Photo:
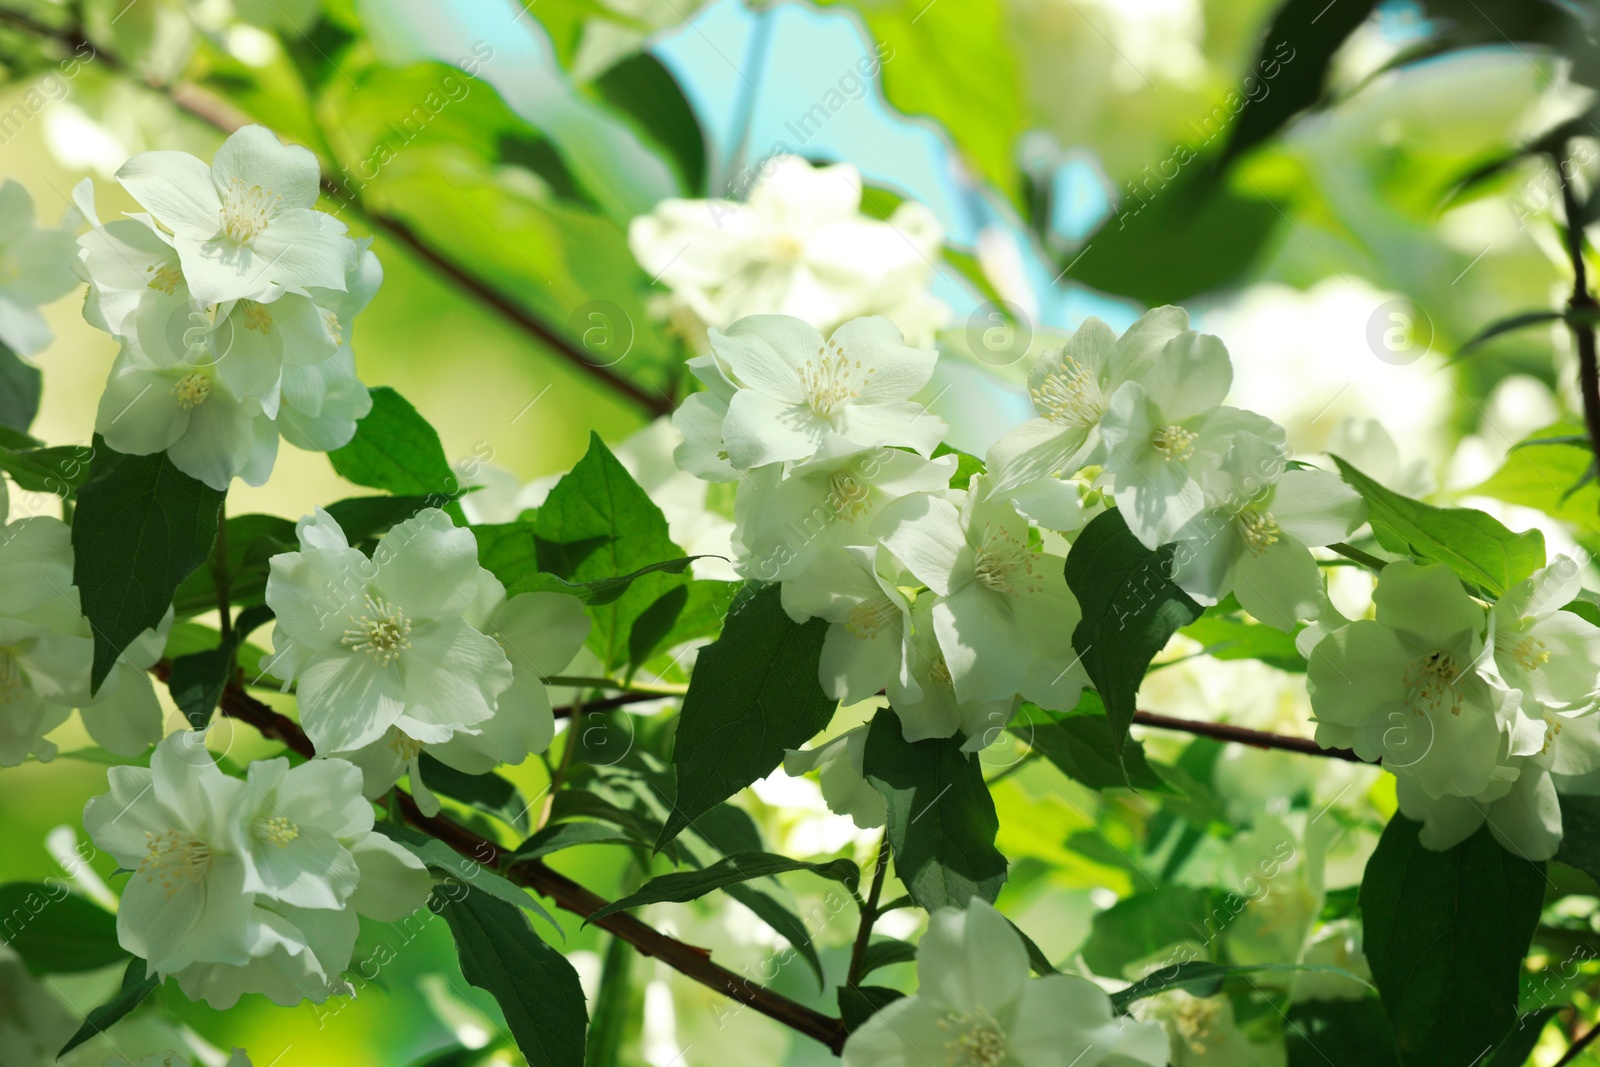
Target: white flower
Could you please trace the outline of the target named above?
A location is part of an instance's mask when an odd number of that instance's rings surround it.
[[[1169,339],[1139,379],[1126,382],[1109,398],[1101,424],[1105,469],[1130,530],[1146,545],[1153,548],[1173,540],[1180,528],[1204,509],[1217,475],[1229,468],[1230,452],[1237,443],[1251,461],[1265,452],[1283,451],[1284,431],[1270,420],[1246,410],[1219,406],[1231,386],[1232,373],[1227,351],[1216,337],[1188,331]]]
[[[882,796],[864,777],[864,753],[868,730],[868,726],[859,726],[809,750],[786,750],[783,763],[785,773],[797,777],[816,770],[823,795],[829,811],[850,817],[857,827],[864,830],[884,826],[886,819],[886,804]]]
[[[444,512],[430,507],[391,529],[370,560],[351,546],[335,520],[322,510],[298,523],[301,550],[272,558],[265,597],[278,618],[270,670],[296,685],[302,724],[320,754],[347,752],[366,746],[398,730],[399,746],[444,742],[460,730],[472,730],[493,715],[497,699],[512,684],[512,666],[496,642],[473,627],[465,616],[500,587],[478,564],[476,542],[469,531],[454,527]]]
[[[1136,1012],[1139,1018],[1165,1027],[1170,1039],[1170,1067],[1283,1067],[1287,1058],[1281,1037],[1269,1036],[1265,1041],[1255,1041],[1237,1024],[1231,1002],[1225,994],[1201,998],[1178,988],[1138,1002]]]
[[[66,720],[73,708],[81,708],[84,724],[95,742],[120,755],[137,756],[161,736],[162,710],[146,670],[161,656],[172,615],[170,608],[159,627],[144,632],[125,649],[94,696],[89,693],[93,648],[91,630],[80,609],[79,592],[73,581],[73,554],[68,526],[53,518],[37,516],[0,526],[0,765],[18,765],[32,753],[42,760],[52,759],[57,749],[44,735]]]
[[[1166,1067],[1169,1041],[1161,1025],[1116,1018],[1108,995],[1087,979],[1064,973],[1030,980],[1027,954],[1021,938],[1007,920],[984,901],[975,897],[964,911],[946,907],[933,913],[917,950],[918,992],[887,1005],[850,1036],[841,1054],[844,1067],[1050,1067],[1069,1063],[1076,1067]]]
[[[1030,526],[1007,501],[987,496],[982,478],[974,478],[969,492],[949,494],[960,506],[943,496],[923,494],[902,498],[885,508],[878,525],[884,543],[938,598],[931,610],[933,626],[957,697],[964,702],[1008,698],[1022,689],[1036,664],[1036,639],[1047,639],[1058,649],[1059,634],[1070,635],[1080,618],[1079,607],[1065,581],[1065,559],[1042,553],[1032,540]],[[1056,673],[1066,673],[1070,662],[1054,664]]]
[[[1032,367],[1028,379],[1030,397],[1038,416],[1016,427],[988,450],[987,467],[996,492],[1004,492],[1059,473],[1071,474],[1087,464],[1098,462],[1099,425],[1111,397],[1124,382],[1142,380],[1167,343],[1188,331],[1188,315],[1182,309],[1168,306],[1149,311],[1119,338],[1101,319],[1089,317],[1070,337],[1063,348],[1045,352]]]
[[[731,398],[720,433],[731,464],[742,470],[777,462],[802,460],[814,455],[830,431],[861,445],[907,446],[926,456],[946,433],[946,423],[909,398],[929,382],[937,357],[936,352],[907,347],[891,322],[880,317],[855,319],[838,328],[828,340],[801,320],[785,316],[763,315],[741,319],[724,332],[712,333],[712,349],[740,387]]]
[[[1466,594],[1453,572],[1443,565],[1421,565],[1403,561],[1389,564],[1381,574],[1374,597],[1377,618],[1352,622],[1327,633],[1309,655],[1308,687],[1318,725],[1316,738],[1321,745],[1350,747],[1364,760],[1382,759],[1385,770],[1413,782],[1429,797],[1473,797],[1487,790],[1510,746],[1506,731],[1521,695],[1485,677],[1477,669],[1487,623],[1485,608]]]
[[[1495,666],[1508,686],[1523,691],[1525,708],[1535,718],[1541,718],[1544,708],[1567,711],[1593,708],[1600,689],[1600,630],[1580,616],[1562,609],[1582,593],[1580,563],[1562,555],[1524,581],[1506,591],[1490,612],[1490,631]]]
[[[882,551],[867,547],[834,547],[821,554],[801,576],[780,585],[783,609],[798,623],[819,616],[830,622],[819,661],[819,680],[826,694],[847,704],[863,701],[893,684],[915,693],[917,686],[910,676],[910,605],[894,578],[899,566]]]
[[[78,284],[72,270],[74,236],[66,229],[46,230],[37,226],[33,201],[24,187],[10,179],[0,184],[0,343],[26,357],[48,346],[53,336],[38,307],[62,296]]]
[[[912,493],[946,489],[956,468],[954,455],[929,461],[899,449],[855,444],[829,431],[815,455],[784,470],[778,463],[750,471],[736,498],[733,544],[742,573],[768,581],[787,580],[802,574],[821,553],[832,547],[873,544],[869,526],[886,503]]]
[[[845,164],[815,169],[798,157],[781,156],[764,162],[765,175],[750,192],[747,203],[669,199],[630,224],[629,244],[644,270],[664,284],[707,327],[721,329],[748,315],[777,314],[796,317],[825,333],[860,315],[889,315],[908,336],[925,343],[949,315],[948,307],[926,295],[944,236],[930,210],[912,201],[901,204],[886,223],[859,215],[862,181],[855,167]]]
[[[923,592],[911,606],[911,638],[904,677],[891,677],[887,690],[890,704],[898,717],[903,738],[910,742],[962,734],[966,739],[962,747],[964,751],[978,751],[995,741],[1016,712],[1017,701],[1014,695],[982,700],[963,700],[957,697],[950,669],[935,632],[933,611],[940,598],[930,592]]]
[[[1308,548],[1342,541],[1364,521],[1366,509],[1361,497],[1330,472],[1302,469],[1284,471],[1276,481],[1269,481],[1276,457],[1274,452],[1261,471],[1230,471],[1234,489],[1229,499],[1195,517],[1180,530],[1174,558],[1176,583],[1202,603],[1214,603],[1231,591],[1256,619],[1282,630],[1292,631],[1299,620],[1317,618],[1325,593],[1321,571]]]
[[[188,284],[198,302],[209,304],[238,299],[273,301],[288,291],[310,287],[344,289],[346,275],[355,265],[356,250],[342,223],[314,209],[321,179],[315,157],[304,148],[283,145],[262,126],[246,126],[231,135],[219,148],[210,167],[186,152],[148,151],[131,158],[116,174],[123,187],[170,233]]]
[[[686,364],[692,374],[706,386],[706,390],[688,395],[672,415],[672,425],[683,438],[673,451],[674,461],[680,469],[706,481],[729,482],[737,480],[742,473],[732,465],[723,435],[723,429],[731,400],[738,390],[713,354],[689,359]]]
[[[119,944],[146,960],[152,972],[165,976],[197,962],[242,965],[252,956],[246,928],[253,896],[246,891],[247,868],[239,848],[239,831],[234,821],[246,786],[221,772],[195,735],[176,734],[156,747],[149,767],[116,766],[108,770],[110,793],[89,800],[83,822],[94,843],[132,872],[122,892],[117,921]]]
[[[468,774],[486,774],[501,764],[520,764],[530,753],[545,752],[554,737],[554,715],[544,678],[560,674],[583,646],[592,625],[577,597],[562,593],[533,592],[506,599],[502,595],[488,610],[482,631],[498,643],[512,667],[512,683],[499,697],[494,715],[468,730],[459,731],[441,743],[424,744],[394,727],[382,738],[346,756],[362,770],[366,796],[379,797],[403,775],[409,775],[412,794],[425,815],[437,814],[439,801],[427,788],[420,760],[424,752],[446,765]]]

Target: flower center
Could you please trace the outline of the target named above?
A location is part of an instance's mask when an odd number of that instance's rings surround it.
[[[204,403],[212,391],[213,384],[209,377],[200,373],[191,373],[178,381],[174,388],[180,409],[190,410]]]
[[[1461,710],[1461,696],[1454,686],[1459,674],[1453,656],[1446,652],[1434,651],[1413,661],[1407,668],[1402,680],[1407,693],[1407,704],[1417,715],[1430,715],[1447,709],[1452,715],[1459,715]]]
[[[273,320],[271,313],[265,305],[252,301],[245,301],[244,318],[246,327],[265,335],[269,334]]]
[[[803,241],[799,237],[789,234],[778,234],[771,239],[771,258],[773,262],[785,265],[791,265],[798,262],[802,258],[805,248]]]
[[[1203,1055],[1206,1051],[1205,1039],[1209,1038],[1221,1006],[1209,998],[1189,998],[1173,1015],[1172,1022],[1177,1034],[1194,1054]]]
[[[424,748],[424,743],[416,740],[398,728],[393,728],[388,741],[389,749],[403,761],[408,762],[417,758]]]
[[[830,478],[828,502],[836,517],[852,522],[870,508],[870,489],[867,484],[850,471],[838,471]]]
[[[1151,438],[1151,447],[1166,460],[1186,460],[1194,454],[1194,443],[1198,435],[1176,424],[1169,424],[1157,430]]]
[[[850,360],[836,343],[830,340],[817,354],[797,369],[809,408],[819,416],[828,417],[859,397],[875,371],[872,367],[863,365],[859,359]]]
[[[366,651],[382,665],[388,665],[398,658],[402,651],[411,647],[408,637],[412,627],[404,611],[381,598],[368,594],[362,599],[366,610],[361,616],[348,616],[351,626],[344,631],[340,642],[355,651]]]
[[[1095,425],[1104,414],[1104,402],[1096,376],[1070,357],[1063,357],[1061,370],[1049,373],[1038,387],[1030,390],[1035,407],[1047,418],[1056,423],[1085,427]]]
[[[342,345],[344,338],[342,324],[335,313],[326,309],[321,309],[324,322],[330,336],[334,341],[336,345]]]
[[[1245,508],[1236,517],[1237,529],[1253,556],[1260,556],[1266,548],[1278,542],[1282,531],[1270,513],[1263,512],[1252,508]]]
[[[1547,755],[1555,741],[1564,728],[1563,720],[1546,710],[1543,714],[1543,718],[1547,726],[1547,732],[1541,750],[1541,755]]]
[[[264,231],[282,198],[258,185],[246,187],[242,179],[235,176],[222,196],[221,218],[224,229],[230,240],[240,244],[248,243]]]
[[[949,687],[953,685],[953,680],[946,660],[942,654],[937,656],[933,662],[929,672],[929,680],[942,687]]]
[[[254,820],[251,826],[252,836],[261,843],[282,847],[297,839],[300,835],[299,828],[290,820],[282,816],[261,816]]]
[[[1550,661],[1551,655],[1544,642],[1530,635],[1525,635],[1518,640],[1514,641],[1497,642],[1498,646],[1516,662],[1525,671],[1534,671]]]
[[[23,695],[25,682],[20,665],[8,650],[0,649],[0,707],[9,704]]]
[[[987,524],[975,555],[975,578],[986,587],[1009,596],[1018,593],[1017,582],[1025,582],[1025,591],[1035,592],[1043,587],[1033,584],[1035,555],[1026,541],[1016,537],[1001,527]]]
[[[884,596],[864,601],[854,606],[848,614],[845,626],[848,633],[857,639],[874,639],[885,624],[893,618],[897,610],[894,604]]]
[[[1006,1035],[994,1018],[985,1009],[979,1008],[972,1012],[947,1012],[940,1023],[940,1028],[953,1035],[945,1042],[946,1062],[951,1067],[998,1067],[1006,1061]]]
[[[181,271],[176,265],[166,264],[159,267],[153,265],[147,268],[147,272],[151,273],[152,277],[148,284],[148,288],[171,295],[184,280]]]
[[[158,834],[148,834],[147,854],[135,872],[144,874],[147,880],[160,883],[170,896],[188,883],[202,879],[208,870],[213,854],[210,845],[191,834],[181,830],[169,830]]]

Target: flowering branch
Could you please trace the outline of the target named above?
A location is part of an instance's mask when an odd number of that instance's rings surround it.
[[[800,1004],[714,962],[708,950],[674,939],[625,912],[606,915],[593,923],[632,945],[641,955],[654,956],[682,974],[822,1043],[837,1055],[847,1035],[842,1021]],[[587,919],[610,903],[604,898],[539,861],[515,861],[500,871],[508,878],[549,898],[560,908]],[[409,793],[395,791],[404,821],[444,842],[461,855],[498,870],[509,854],[501,847],[444,816],[424,816]],[[307,759],[315,755],[313,745],[297,723],[239,689],[229,687],[222,695],[221,712],[256,728],[264,737],[281,742]],[[166,668],[158,665],[154,673],[164,678]]]
[[[670,397],[641,387],[630,379],[590,360],[586,352],[548,323],[439,251],[398,218],[374,210],[363,204],[353,191],[341,187],[324,175],[321,186],[333,198],[360,211],[374,230],[382,231],[470,295],[573,366],[623,396],[653,416],[670,414],[675,406]],[[168,97],[179,109],[229,135],[255,120],[193,84],[134,79],[149,88]],[[95,50],[95,58],[111,70],[126,73],[130,69],[119,57],[91,44],[78,27],[53,28],[21,14],[0,9],[0,24],[8,24],[36,36],[57,41],[74,50],[86,43]]]

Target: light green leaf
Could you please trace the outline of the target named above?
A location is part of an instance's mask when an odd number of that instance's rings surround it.
[[[1160,790],[1168,789],[1165,782],[1147,763],[1141,743],[1128,740],[1119,756],[1114,730],[1097,695],[1085,689],[1075,712],[1062,716],[1024,701],[1008,728],[1011,733],[1047,759],[1070,778],[1096,789],[1123,787]]]
[[[355,436],[348,445],[327,454],[335,470],[352,483],[382,490],[397,496],[420,496],[434,499],[434,506],[445,506],[461,488],[434,429],[407,400],[390,387],[371,388],[373,409],[357,423]]]
[[[860,870],[852,860],[840,859],[823,863],[803,861],[764,852],[741,852],[729,855],[703,869],[675,872],[653,878],[632,894],[610,903],[595,912],[585,920],[585,925],[617,912],[651,903],[668,902],[685,902],[697,899],[715,890],[758,878],[796,871],[806,871],[841,883],[852,889],[859,883]]]
[[[161,981],[156,975],[147,975],[144,959],[135,957],[130,960],[119,989],[109,1000],[90,1011],[80,1027],[58,1053],[58,1059],[85,1042],[104,1032],[134,1009],[157,988]]]

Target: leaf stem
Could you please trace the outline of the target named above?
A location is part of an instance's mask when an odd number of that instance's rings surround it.
[[[1338,542],[1325,546],[1330,550],[1371,569],[1376,572],[1384,569],[1387,565],[1387,561],[1343,542]]]

